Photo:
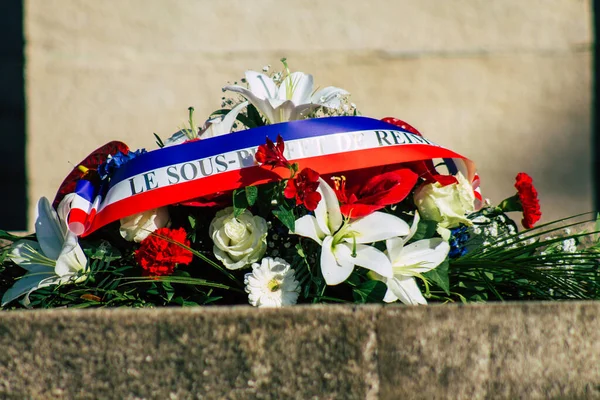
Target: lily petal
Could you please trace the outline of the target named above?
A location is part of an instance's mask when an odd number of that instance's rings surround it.
[[[402,303],[410,305],[424,305],[428,303],[423,296],[414,278],[412,277],[406,277],[401,279],[395,278],[387,280],[388,289],[392,291],[395,296],[397,296]]]
[[[403,236],[409,234],[410,229],[407,223],[401,219],[393,215],[381,212],[373,212],[373,213],[359,219],[355,220],[350,223],[351,230],[355,233],[354,238],[350,237],[344,239],[348,242],[356,241],[358,243],[371,243],[387,239],[398,236]]]
[[[43,254],[39,243],[29,240],[24,239],[12,244],[8,257],[15,263],[21,267],[29,271],[35,270],[40,266],[39,262],[33,261],[32,260],[40,261],[40,258],[47,258]],[[54,261],[48,259],[49,263]],[[49,264],[47,267],[52,268]]]
[[[301,72],[296,72],[289,74],[279,88],[278,98],[292,100],[295,105],[298,105],[310,102],[312,90],[313,90],[313,76],[309,74],[305,74]]]
[[[316,92],[311,98],[311,102],[317,104],[330,108],[336,108],[340,107],[341,103],[340,97],[349,94],[348,92],[342,89],[335,87],[330,86],[322,89]]]
[[[164,142],[165,147],[169,147],[175,145],[181,144],[190,139],[184,130],[180,130],[175,133]]]
[[[78,242],[77,236],[75,234],[69,233],[62,251],[56,262],[55,271],[56,275],[62,278],[61,281],[65,281],[68,280],[80,271],[86,271],[87,260]]]
[[[15,282],[15,284],[4,293],[1,302],[1,307],[16,299],[24,294],[29,294],[34,290],[54,284],[54,280],[49,278],[55,277],[54,271],[52,268],[44,266],[45,270],[40,269],[39,271],[27,274]],[[22,301],[26,306],[29,302],[29,299]]]
[[[275,118],[274,109],[269,100],[267,99],[257,97],[253,92],[247,89],[236,85],[231,86],[226,86],[222,89],[239,93],[243,96],[255,106],[267,119],[270,123],[274,123]]]
[[[327,285],[336,285],[345,281],[350,276],[354,268],[354,263],[349,263],[343,260],[337,260],[332,248],[333,236],[326,236],[323,242],[320,261],[321,265],[321,270],[324,278]]]
[[[415,214],[411,225],[409,234],[403,239],[403,244],[407,243],[415,234],[418,229],[418,225],[420,221],[420,214],[415,209]]]
[[[294,234],[310,238],[317,242],[317,243],[322,244],[322,241],[326,234],[320,229],[315,217],[311,215],[305,215],[295,221],[295,229]]]
[[[318,179],[320,183],[317,191],[322,195],[322,199],[315,210],[315,216],[321,230],[327,235],[331,235],[337,231],[342,226],[343,218],[340,209],[339,202],[332,188],[321,178]]]
[[[412,275],[426,272],[440,265],[446,258],[450,250],[450,245],[441,238],[432,238],[417,241],[404,247],[400,257],[392,258],[392,264],[394,268],[395,276],[400,272],[406,272],[406,275]]]
[[[237,117],[242,110],[244,108],[250,103],[246,101],[237,105],[233,108],[221,119],[215,119],[207,121],[204,126],[202,130],[199,134],[200,137],[205,138],[220,136],[231,132],[231,128],[232,129]]]
[[[392,270],[392,266],[387,256],[382,252],[372,246],[357,244],[355,250],[355,256],[352,256],[353,249],[353,245],[346,243],[340,243],[334,247],[334,253],[339,263],[349,263],[363,267],[373,271],[385,278],[391,278],[393,275]]]
[[[44,254],[49,258],[53,259],[57,259],[62,249],[66,232],[66,226],[63,227],[58,218],[57,214],[52,208],[47,198],[43,197],[38,202],[38,214],[35,225],[36,235],[38,241]]]
[[[277,123],[289,121],[292,114],[295,108],[295,106],[293,102],[289,100],[286,100],[276,107],[273,111],[273,118],[272,123]]]
[[[399,299],[398,298],[388,287],[386,291],[386,293],[383,299],[384,302],[389,303],[395,302]]]
[[[309,103],[305,104],[297,105],[292,112],[290,116],[290,120],[296,120],[300,119],[304,117],[311,112],[321,107],[322,106],[318,104]]]
[[[387,254],[389,258],[394,265],[394,260],[398,260],[401,258],[404,247],[405,240],[399,237],[395,237],[390,239],[386,240],[386,248]]]
[[[271,78],[264,74],[249,70],[245,72],[245,77],[249,87],[250,91],[260,99],[276,98],[278,90],[276,85]]]

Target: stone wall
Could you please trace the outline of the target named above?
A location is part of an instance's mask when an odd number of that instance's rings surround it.
[[[52,197],[63,178],[88,153],[110,140],[121,139],[134,148],[155,149],[153,131],[166,138],[187,121],[187,106],[195,106],[199,120],[220,106],[221,86],[242,77],[244,69],[259,69],[268,63],[276,67],[281,56],[287,57],[292,69],[313,73],[317,86],[340,86],[353,93],[353,100],[364,114],[373,117],[397,116],[411,123],[432,140],[477,161],[485,196],[497,203],[513,193],[514,176],[522,170],[533,176],[540,193],[546,220],[592,209],[591,143],[592,39],[591,0],[464,0],[449,2],[434,0],[369,0],[283,2],[276,0],[152,0],[25,0],[27,127],[27,156],[31,225],[34,206],[40,196]]]
[[[249,399],[437,399],[573,399],[600,398],[600,303],[560,303],[521,303],[461,306],[445,305],[422,307],[390,306],[300,306],[276,310],[260,310],[248,307],[207,307],[187,309],[131,310],[66,310],[0,313],[0,397],[4,399]]]

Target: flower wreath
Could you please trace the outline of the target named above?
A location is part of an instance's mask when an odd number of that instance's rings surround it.
[[[230,304],[276,307],[302,303],[331,302],[397,302],[414,305],[435,301],[485,301],[490,300],[595,298],[598,292],[595,230],[581,231],[586,218],[568,219],[534,228],[542,214],[531,177],[518,173],[515,194],[494,207],[481,194],[473,162],[424,138],[418,130],[398,118],[375,119],[362,117],[345,90],[329,86],[314,92],[312,75],[290,71],[284,59],[282,71],[248,71],[240,82],[223,88],[235,96],[223,99],[222,109],[215,111],[199,129],[194,123],[192,107],[189,111],[189,125],[164,141],[156,135],[159,150],[131,150],[122,142],[111,142],[92,153],[64,180],[52,204],[45,198],[39,199],[35,236],[20,239],[0,230],[0,237],[13,243],[1,249],[4,280],[2,307],[111,306],[143,306]],[[523,232],[505,213],[522,211]]]

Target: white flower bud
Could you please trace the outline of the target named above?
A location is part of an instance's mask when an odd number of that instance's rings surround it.
[[[424,219],[432,220],[438,222],[439,227],[446,228],[453,228],[459,226],[461,223],[469,226],[473,223],[465,217],[467,214],[474,211],[474,206],[475,198],[471,184],[468,181],[460,172],[456,176],[458,183],[443,186],[439,183],[432,183],[421,186],[415,193],[414,200],[419,212]]]
[[[135,214],[120,220],[121,225],[120,229],[120,233],[123,238],[128,241],[132,241],[139,243],[156,230],[167,226],[170,218],[169,216],[167,207],[155,208],[142,213]]]
[[[247,209],[239,216],[235,219],[232,206],[218,212],[212,221],[209,228],[209,234],[214,243],[213,251],[217,259],[223,262],[225,267],[232,270],[239,269],[258,261],[262,258],[266,251],[267,247],[266,238],[268,229],[266,220],[259,216],[253,216]]]

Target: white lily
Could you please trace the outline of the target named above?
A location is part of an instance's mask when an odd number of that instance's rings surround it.
[[[21,240],[13,244],[8,257],[18,265],[28,271],[23,277],[16,281],[14,285],[3,294],[1,305],[3,306],[21,296],[26,295],[22,302],[26,307],[29,303],[29,295],[35,290],[55,284],[63,284],[73,282],[80,282],[86,279],[87,265],[87,260],[79,244],[77,236],[68,230],[66,223],[66,216],[69,210],[72,195],[67,195],[60,204],[58,208],[60,216],[52,208],[48,200],[43,196],[38,203],[38,214],[35,225],[37,242],[29,240]]]
[[[237,105],[226,114],[207,120],[201,130],[197,133],[190,129],[183,129],[175,133],[165,141],[165,147],[167,147],[180,144],[192,139],[199,138],[205,139],[230,133],[239,114],[248,104],[247,100]]]
[[[300,119],[308,113],[320,107],[339,108],[341,103],[340,97],[349,94],[346,90],[334,87],[327,87],[313,93],[313,75],[296,72],[288,74],[279,86],[267,75],[253,71],[246,71],[245,76],[248,88],[237,85],[226,86],[222,89],[239,93],[254,105],[267,119],[270,124]]]
[[[335,285],[343,282],[350,276],[356,265],[369,269],[384,277],[392,278],[392,266],[387,256],[379,250],[366,244],[384,240],[395,237],[409,234],[409,227],[407,223],[395,216],[381,212],[376,212],[361,218],[353,220],[344,219],[341,213],[339,203],[334,191],[326,182],[320,179],[319,191],[322,197],[313,215],[306,215],[295,221],[295,234],[310,238],[321,244],[322,248],[320,262],[323,276],[327,285]]]
[[[403,238],[394,238],[386,240],[387,254],[392,264],[393,278],[385,277],[381,278],[387,285],[388,289],[383,300],[387,302],[393,302],[399,299],[402,303],[413,305],[428,304],[416,283],[415,277],[440,265],[446,258],[450,250],[450,245],[441,238],[434,238],[419,240],[407,245],[405,244],[415,235],[420,217],[417,211],[415,216],[409,235]]]

